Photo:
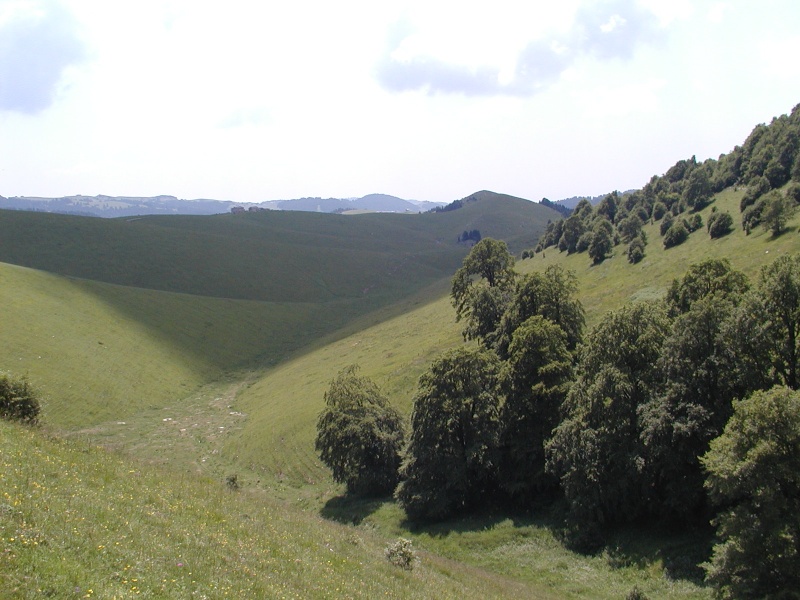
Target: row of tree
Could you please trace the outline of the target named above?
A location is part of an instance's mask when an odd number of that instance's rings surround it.
[[[758,125],[741,146],[736,146],[731,153],[699,163],[695,157],[679,161],[662,176],[654,176],[642,189],[621,195],[616,192],[606,195],[594,209],[588,199],[581,200],[571,215],[564,219],[549,223],[536,248],[537,253],[551,246],[570,253],[587,251],[593,263],[599,263],[610,254],[612,246],[627,244],[626,254],[630,262],[637,262],[643,258],[647,239],[640,234],[644,223],[661,221],[660,232],[665,247],[675,246],[686,240],[691,233],[703,227],[702,221],[697,213],[711,202],[713,195],[731,186],[744,186],[745,192],[740,204],[742,228],[748,233],[760,225],[777,235],[784,229],[786,221],[800,202],[800,104],[790,114],[775,118],[769,125]],[[733,231],[733,217],[728,213],[714,214],[706,226],[712,239]]]
[[[791,471],[800,450],[800,416],[795,415],[764,439],[789,439],[794,446],[771,442],[759,459],[749,453],[764,437],[748,437],[748,421],[738,411],[762,414],[751,426],[769,429],[771,414],[791,414],[800,384],[800,257],[781,257],[763,270],[756,286],[726,261],[712,260],[691,267],[683,278],[674,281],[665,301],[632,303],[606,315],[585,340],[583,311],[575,296],[575,276],[557,267],[521,277],[514,272],[514,262],[503,243],[485,238],[474,247],[453,279],[452,298],[466,338],[478,342],[448,352],[437,359],[420,379],[407,436],[401,419],[371,382],[346,369],[332,384],[318,426],[317,449],[334,474],[352,493],[387,493],[392,491],[411,519],[440,519],[495,501],[528,508],[541,499],[563,498],[567,505],[573,542],[587,548],[601,544],[606,528],[637,519],[663,519],[687,525],[717,516],[723,542],[717,547],[708,573],[721,590],[781,590],[799,582],[800,471]],[[753,494],[755,484],[759,494],[782,494],[780,501],[765,508]],[[762,528],[743,528],[744,514]],[[749,463],[763,465],[764,472],[745,471]]]

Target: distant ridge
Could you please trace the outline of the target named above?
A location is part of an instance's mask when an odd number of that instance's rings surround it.
[[[374,193],[358,198],[322,198],[318,197],[264,202],[257,205],[263,208],[282,210],[292,210],[330,213],[331,212],[342,212],[350,210],[361,210],[379,212],[424,212],[434,207],[443,205],[444,203],[421,201],[407,200],[391,195]]]
[[[338,199],[306,198],[290,200],[281,200],[258,203],[237,203],[230,201],[207,199],[182,200],[170,195],[161,195],[150,197],[118,196],[99,195],[95,196],[77,195],[52,198],[29,196],[6,197],[0,196],[0,209],[9,209],[111,218],[150,215],[211,215],[231,212],[234,207],[305,211],[330,213],[357,210],[376,212],[424,212],[443,203],[408,200],[384,194],[370,194],[361,198]]]

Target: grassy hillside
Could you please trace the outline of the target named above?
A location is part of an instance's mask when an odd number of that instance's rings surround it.
[[[228,473],[239,472],[250,502],[262,491],[308,510],[309,532],[321,522],[314,514],[363,525],[333,531],[383,536],[375,548],[396,535],[412,536],[420,547],[451,559],[446,570],[460,581],[464,572],[479,573],[475,589],[487,596],[521,595],[567,597],[623,597],[636,584],[652,597],[706,598],[709,592],[670,570],[671,561],[697,549],[697,541],[635,532],[624,534],[600,557],[581,557],[563,549],[553,533],[556,523],[547,517],[510,519],[486,517],[410,532],[398,507],[391,502],[347,503],[312,450],[316,419],[329,383],[341,367],[357,362],[405,414],[409,414],[418,377],[441,350],[463,342],[448,298],[449,278],[468,249],[452,242],[462,230],[504,228],[515,251],[534,246],[539,236],[521,224],[516,200],[479,195],[458,210],[427,215],[305,215],[311,219],[272,221],[274,213],[206,218],[156,218],[130,222],[118,221],[100,238],[91,219],[50,223],[50,240],[34,257],[56,271],[81,268],[91,275],[90,250],[122,244],[113,255],[95,262],[93,281],[0,264],[0,299],[7,311],[0,327],[0,366],[17,374],[28,373],[46,394],[45,421],[182,473],[176,485],[188,487],[198,473],[220,483]],[[659,296],[692,262],[723,255],[752,277],[778,254],[800,250],[797,216],[788,232],[776,238],[759,229],[747,237],[739,230],[719,240],[710,240],[704,229],[693,233],[684,245],[664,251],[655,225],[647,225],[647,257],[637,265],[628,264],[621,246],[600,265],[592,266],[586,253],[568,256],[553,249],[517,264],[524,273],[558,263],[576,271],[590,325],[626,300]],[[269,254],[303,257],[305,280],[282,260],[250,260],[250,281],[235,250],[238,244]],[[180,494],[160,471],[139,485],[145,496],[164,486],[164,495]],[[397,596],[470,594],[445,582],[444,592],[413,587],[392,589]],[[300,588],[300,570],[280,574],[295,595],[326,596],[322,588]],[[211,509],[198,508],[193,518],[175,523],[174,537],[185,539]],[[139,266],[140,288],[120,286],[134,266],[140,248],[156,262]],[[729,190],[715,198],[715,206],[737,216],[740,193]],[[125,461],[101,480],[108,489],[125,477]],[[188,245],[163,261],[167,240]],[[86,244],[67,232],[74,222],[85,228]],[[193,285],[206,295],[178,293]],[[141,562],[156,549],[137,549]],[[89,546],[75,547],[76,556],[93,552]],[[6,252],[27,246],[2,242]],[[236,537],[240,522],[227,515]],[[223,540],[227,528],[220,525],[214,534]],[[77,442],[57,442],[72,452]],[[225,560],[215,555],[207,560],[216,566]],[[228,285],[231,295],[211,293]],[[188,247],[203,259],[190,261]],[[508,580],[525,583],[524,593]],[[147,471],[138,463],[128,471]]]
[[[223,374],[256,363],[264,365],[277,362],[288,353],[308,343],[340,321],[335,303],[327,308],[308,304],[269,303],[209,298],[124,287],[68,278],[0,263],[0,300],[4,308],[4,317],[0,323],[0,364],[3,370],[28,376],[45,397],[47,421],[65,427],[90,426],[99,422],[123,420],[145,408],[178,401],[202,385],[219,379]]]
[[[508,597],[552,598],[545,589],[527,586],[478,568],[469,567],[422,552],[420,566],[409,572],[388,564],[383,550],[391,540],[366,529],[351,529],[274,501],[257,493],[233,493],[218,482],[138,465],[79,442],[52,439],[38,432],[0,422],[0,595],[4,598],[247,598],[475,598]]]
[[[448,275],[456,268],[467,249],[456,241],[464,229],[480,229],[483,235],[508,240],[514,249],[532,244],[557,212],[529,201],[483,192],[461,210],[411,215],[373,214],[347,216],[296,212],[270,211],[237,215],[148,217],[110,220],[17,211],[0,211],[0,261],[55,273],[121,285],[204,296],[279,302],[326,302],[344,299],[364,301],[364,308],[384,305]]]
[[[594,266],[587,253],[568,255],[552,247],[531,259],[518,262],[517,269],[521,272],[544,269],[550,264],[559,264],[575,272],[579,281],[579,295],[587,312],[587,320],[590,325],[596,322],[603,314],[629,300],[659,297],[665,293],[672,280],[682,276],[690,264],[711,258],[728,258],[734,267],[744,272],[755,282],[761,268],[782,254],[800,252],[800,215],[795,215],[784,234],[776,237],[759,226],[748,235],[740,228],[739,203],[745,191],[729,188],[716,196],[713,202],[699,212],[705,224],[714,207],[720,212],[728,211],[734,217],[735,227],[733,233],[712,241],[704,227],[690,235],[687,241],[678,246],[665,250],[659,232],[660,222],[646,225],[644,229],[648,241],[645,258],[636,265],[628,264],[625,245],[614,247],[613,256]]]
[[[417,215],[370,214],[350,217],[309,213],[273,212],[205,217],[155,217],[111,220],[0,210],[0,261],[37,268],[38,272],[0,263],[0,300],[5,308],[0,330],[0,368],[29,377],[45,393],[49,421],[69,429],[128,419],[143,409],[179,405],[205,385],[230,372],[275,365],[295,351],[336,332],[352,320],[393,305],[439,281],[448,280],[469,248],[456,242],[463,229],[476,228],[527,244],[538,237],[552,211],[526,201],[483,192],[461,210]]]

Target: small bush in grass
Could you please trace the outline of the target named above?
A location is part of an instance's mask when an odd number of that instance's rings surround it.
[[[626,600],[648,600],[648,598],[637,586],[633,586],[635,587],[626,595]]]
[[[397,541],[388,545],[385,550],[385,555],[388,561],[393,565],[411,571],[419,561],[416,552],[413,547],[412,541],[404,538],[399,538]]]
[[[15,380],[6,375],[0,375],[0,418],[16,421],[31,425],[37,424],[40,411],[40,404],[37,394],[32,390],[26,378]]]
[[[238,479],[238,474],[231,474],[226,477],[226,484],[229,490],[233,491],[237,491],[240,489],[241,485]]]

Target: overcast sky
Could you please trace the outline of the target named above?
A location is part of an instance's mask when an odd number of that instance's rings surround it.
[[[716,158],[742,142],[756,124],[791,111],[800,101],[800,3],[795,0],[683,0],[537,1],[340,1],[61,0],[0,0],[0,195],[167,195],[252,202],[309,196],[354,197],[376,192],[417,200],[450,201],[484,188],[535,200],[598,194],[640,187],[682,158]]]

